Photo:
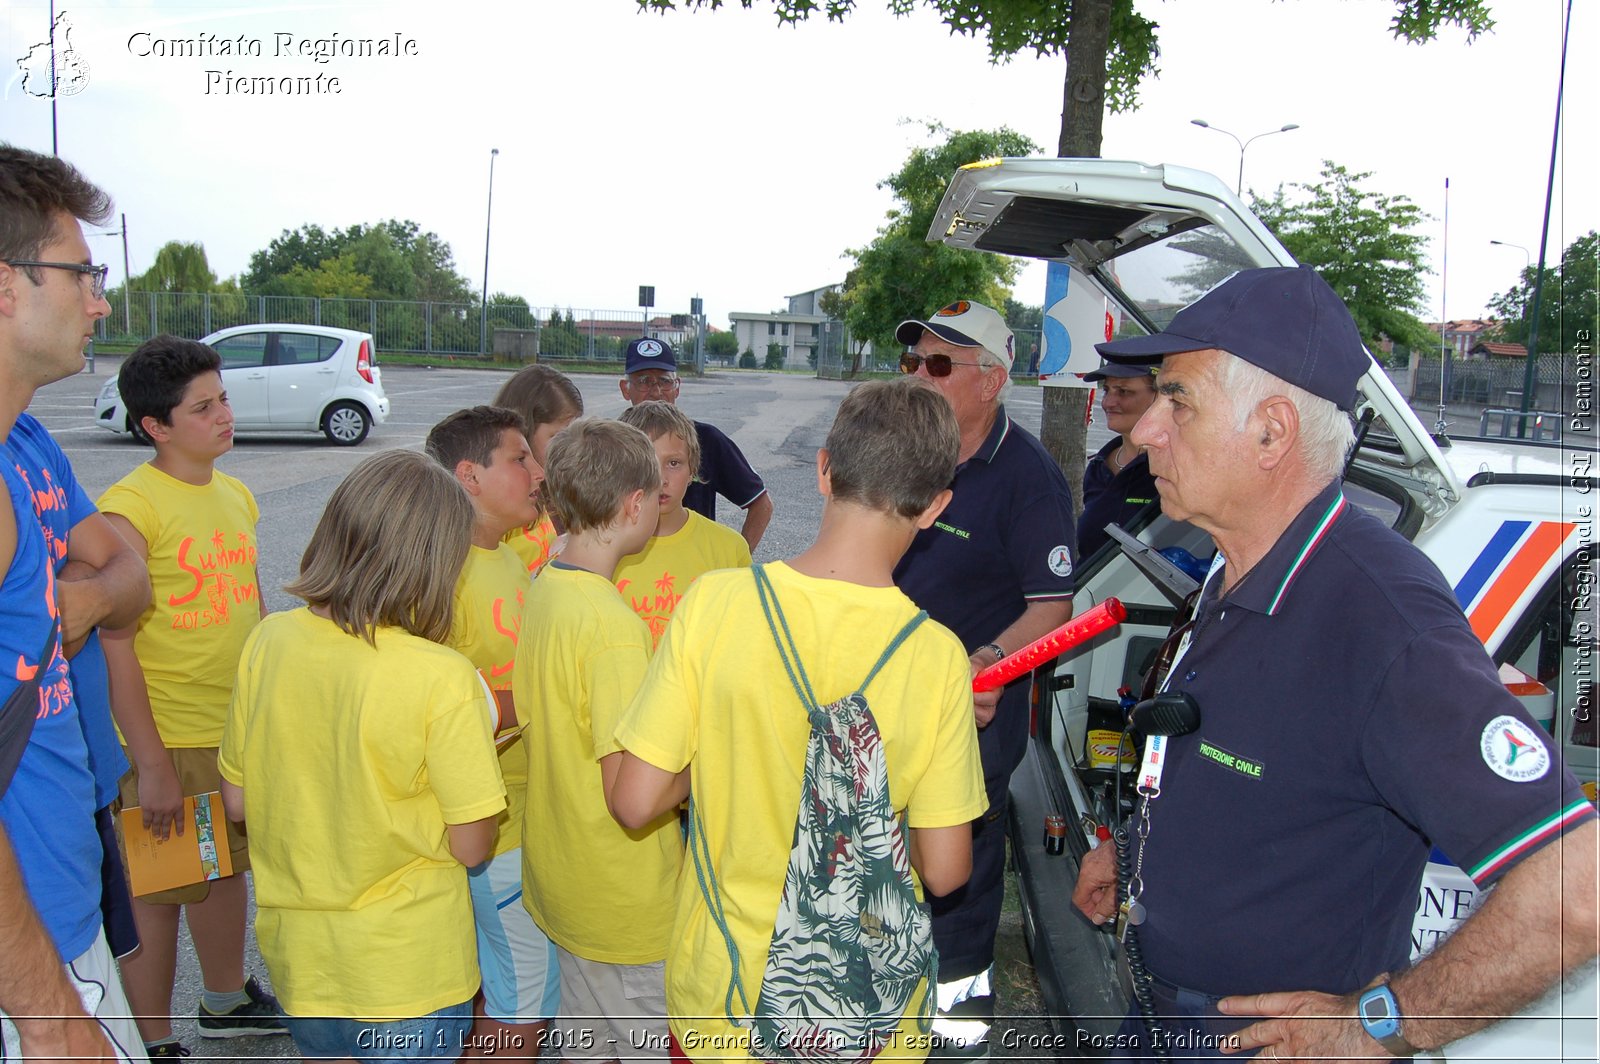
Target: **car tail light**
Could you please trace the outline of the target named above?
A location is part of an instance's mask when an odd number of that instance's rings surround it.
[[[372,371],[373,357],[370,341],[364,339],[359,346],[356,370],[367,383],[374,383]]]

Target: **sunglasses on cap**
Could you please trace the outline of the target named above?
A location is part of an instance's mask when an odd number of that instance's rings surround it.
[[[952,373],[953,367],[958,365],[979,367],[983,364],[979,362],[956,362],[947,354],[938,353],[924,356],[908,351],[901,354],[899,364],[902,373],[913,376],[924,363],[931,378],[946,378]]]

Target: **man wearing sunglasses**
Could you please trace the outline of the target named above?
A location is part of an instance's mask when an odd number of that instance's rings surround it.
[[[30,732],[0,804],[0,1032],[3,1059],[67,1056],[101,1059],[146,1059],[108,945],[101,905],[110,823],[105,809],[123,767],[104,692],[104,662],[96,647],[83,648],[98,623],[131,624],[149,598],[149,583],[143,564],[87,499],[63,454],[40,424],[24,411],[39,387],[79,372],[95,321],[110,313],[103,296],[105,268],[91,265],[79,219],[101,224],[112,210],[108,197],[61,160],[0,144],[0,445],[0,466],[10,498],[0,501],[0,648],[0,702],[31,680],[38,683],[24,706],[7,706],[0,732],[8,732],[19,707],[32,717]],[[100,695],[88,702],[97,664]],[[121,887],[119,865],[106,891]]]
[[[694,420],[702,456],[699,468],[684,497],[685,507],[715,521],[716,499],[720,495],[746,512],[741,532],[753,553],[771,520],[775,508],[769,492],[734,441],[716,427]],[[668,342],[654,338],[639,338],[628,343],[625,354],[625,377],[618,383],[622,395],[633,407],[650,399],[675,404],[680,390],[674,350]]]
[[[1126,955],[1148,971],[1151,1004],[1169,1044],[1230,1052],[1261,1048],[1267,1060],[1402,1057],[1446,1044],[1517,1010],[1596,955],[1596,816],[1549,736],[1506,689],[1439,570],[1416,546],[1343,497],[1342,480],[1360,381],[1372,366],[1349,310],[1314,270],[1305,267],[1244,270],[1174,317],[1165,332],[1096,345],[1111,363],[1161,366],[1156,399],[1129,435],[1147,453],[1165,514],[1210,532],[1220,551],[1167,684],[1200,706],[1199,727],[1145,753],[1137,831],[1126,857],[1143,882],[1136,906],[1120,906],[1131,943]],[[1410,929],[1425,863],[1435,845],[1492,894],[1450,937],[1412,965]],[[1115,846],[1086,855],[1072,900],[1098,924],[1117,915]],[[1118,1040],[1144,1037],[1137,1009]]]
[[[1066,477],[1037,440],[1008,417],[1003,404],[1014,359],[1014,337],[1000,314],[984,304],[962,299],[923,319],[900,323],[895,338],[911,348],[901,358],[901,370],[925,381],[950,403],[961,430],[961,446],[951,502],[934,526],[919,533],[894,573],[903,593],[962,640],[976,672],[1071,619],[1075,530],[1073,498]],[[972,1060],[988,1056],[988,1036],[994,1013],[992,974],[995,937],[1004,896],[1004,853],[1009,780],[1026,748],[1029,712],[1027,683],[1019,681],[998,692],[977,695],[975,709],[989,808],[974,826],[972,874],[966,886],[943,898],[931,898],[934,936],[939,955],[939,1010],[932,1029],[937,1040],[930,1057]]]

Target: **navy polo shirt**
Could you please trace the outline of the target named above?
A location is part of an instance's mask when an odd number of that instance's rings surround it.
[[[1344,995],[1407,963],[1417,890],[1431,844],[1447,852],[1482,887],[1530,853],[1595,814],[1549,739],[1508,692],[1440,573],[1415,546],[1345,500],[1336,479],[1303,510],[1258,565],[1224,595],[1220,573],[1203,595],[1191,644],[1169,678],[1169,689],[1191,693],[1200,707],[1201,727],[1170,742],[1160,795],[1152,801],[1144,871],[1147,919],[1138,933],[1150,971],[1170,982],[1216,995],[1303,989]]]
[[[690,483],[685,493],[684,504],[687,508],[715,521],[716,499],[719,494],[742,509],[748,508],[766,489],[763,481],[754,471],[738,447],[725,433],[710,424],[694,421],[702,454],[697,479]]]
[[[1142,451],[1114,475],[1107,458],[1123,444],[1123,437],[1117,436],[1090,458],[1085,469],[1082,497],[1083,508],[1077,524],[1078,557],[1087,558],[1109,539],[1104,527],[1113,522],[1124,528],[1147,504],[1159,498],[1154,478],[1149,471],[1147,456]]]
[[[950,503],[931,528],[919,532],[893,574],[897,586],[935,620],[954,631],[969,653],[992,641],[1020,616],[1030,601],[1070,598],[1073,592],[1074,519],[1072,494],[1063,473],[1038,440],[1008,418],[1001,406],[992,429],[977,452],[956,470]],[[1005,690],[992,723],[979,732],[980,755],[991,792],[1003,786],[1025,751],[1028,727],[1028,684],[1016,681]]]

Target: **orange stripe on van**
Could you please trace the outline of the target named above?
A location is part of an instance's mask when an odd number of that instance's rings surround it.
[[[1510,612],[1516,601],[1537,576],[1539,571],[1557,551],[1576,525],[1569,523],[1541,522],[1496,578],[1493,584],[1482,596],[1470,617],[1471,627],[1480,640],[1486,642]]]

